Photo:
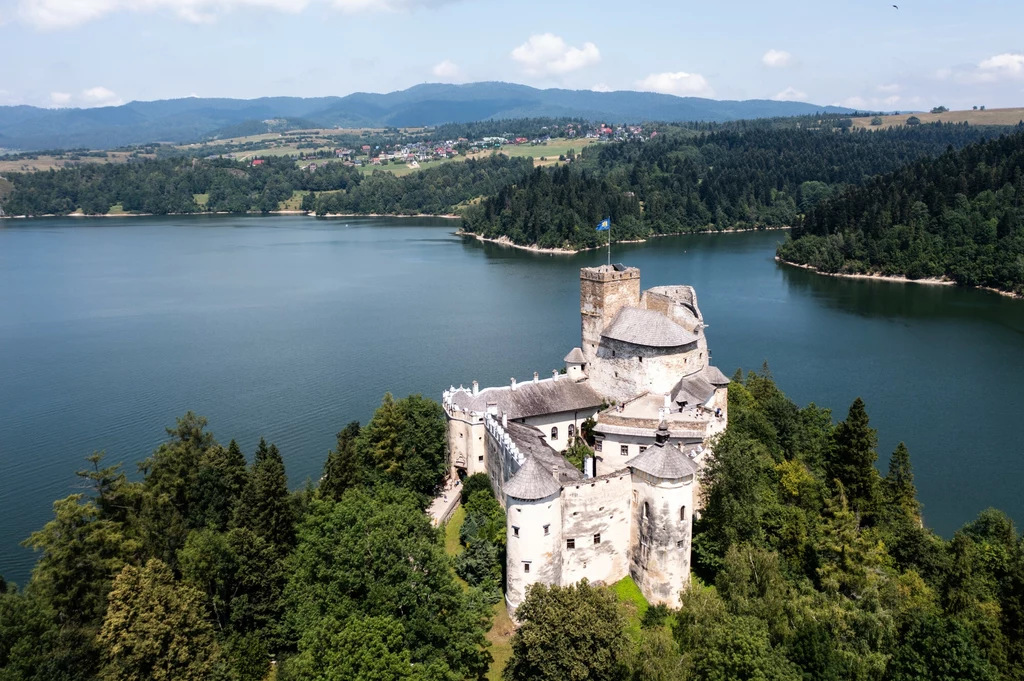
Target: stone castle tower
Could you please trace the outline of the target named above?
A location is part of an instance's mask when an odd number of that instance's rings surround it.
[[[640,304],[641,294],[640,269],[630,267],[618,269],[614,266],[581,269],[580,306],[583,352],[587,362],[592,365],[597,355],[604,329],[610,325],[623,307],[635,307]]]

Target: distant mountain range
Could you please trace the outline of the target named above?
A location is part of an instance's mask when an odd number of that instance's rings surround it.
[[[0,145],[9,149],[31,150],[87,147],[97,149],[155,142],[194,142],[235,130],[261,130],[259,123],[270,119],[301,120],[302,124],[323,127],[414,127],[483,120],[534,117],[573,117],[609,122],[678,121],[718,121],[824,113],[851,113],[850,109],[768,100],[725,101],[633,91],[597,92],[584,90],[540,89],[495,81],[460,85],[426,84],[387,94],[356,93],[343,97],[271,97],[248,100],[212,98],[192,98],[129,103],[121,106],[84,109],[48,109],[29,106],[0,106]]]

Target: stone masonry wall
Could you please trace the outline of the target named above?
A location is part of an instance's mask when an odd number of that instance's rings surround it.
[[[598,478],[582,480],[578,484],[566,485],[562,491],[562,540],[561,545],[562,585],[569,585],[586,578],[591,581],[600,581],[611,584],[629,575],[630,510],[631,481],[629,471],[620,469],[616,473]],[[574,548],[567,548],[568,539],[574,539]],[[599,544],[594,540],[599,536]]]

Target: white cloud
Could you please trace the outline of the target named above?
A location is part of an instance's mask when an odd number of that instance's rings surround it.
[[[844,107],[856,109],[867,109],[869,105],[866,99],[860,96],[852,96],[842,100],[839,105]]]
[[[793,61],[793,57],[789,52],[781,50],[770,49],[763,55],[761,60],[764,65],[771,68],[783,68],[791,65]]]
[[[71,102],[72,96],[70,93],[58,92],[50,92],[50,100],[52,105],[59,107],[67,106]]]
[[[457,0],[20,0],[19,13],[21,19],[40,28],[52,29],[70,27],[94,20],[106,15],[121,12],[151,12],[167,11],[186,21],[194,23],[206,23],[214,21],[222,15],[235,10],[259,9],[298,14],[314,3],[325,4],[345,13],[400,12],[446,4]]]
[[[696,96],[709,97],[713,95],[713,89],[702,75],[689,73],[680,71],[652,74],[637,82],[637,86],[642,90],[650,91],[681,96]]]
[[[806,101],[808,95],[804,92],[798,90],[791,86],[771,98],[777,101]]]
[[[1024,78],[1024,54],[1005,53],[1003,54],[994,56],[984,60],[978,65],[979,75],[986,75],[991,76],[993,80],[1005,78]]]
[[[897,93],[901,91],[901,85],[893,83],[894,84],[885,84],[877,86],[877,90],[882,93],[893,94]]]
[[[612,88],[610,88],[607,84],[603,83],[598,83],[590,87],[591,91],[598,92],[612,92]]]
[[[458,82],[465,79],[465,75],[463,71],[457,64],[450,60],[446,59],[432,67],[432,75],[441,80],[447,82]]]
[[[550,33],[532,35],[524,44],[517,47],[511,52],[512,59],[519,63],[527,74],[539,76],[564,74],[597,64],[600,60],[600,52],[594,43],[587,42],[580,48],[570,46],[560,37]]]
[[[103,86],[98,86],[87,89],[82,92],[82,99],[85,106],[90,107],[117,106],[123,103],[123,99],[119,97],[116,93]]]

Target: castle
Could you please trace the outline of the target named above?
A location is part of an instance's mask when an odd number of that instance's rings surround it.
[[[610,584],[630,575],[650,603],[676,604],[689,579],[692,524],[697,498],[697,476],[711,438],[727,427],[727,378],[710,363],[704,323],[692,286],[663,286],[641,291],[638,268],[610,265],[581,269],[580,309],[583,342],[566,355],[564,371],[500,387],[451,388],[443,393],[452,475],[486,473],[507,514],[506,602],[513,614],[531,584],[568,585],[585,578]],[[593,419],[594,457],[586,459],[583,473],[560,453],[574,443],[587,419]]]

